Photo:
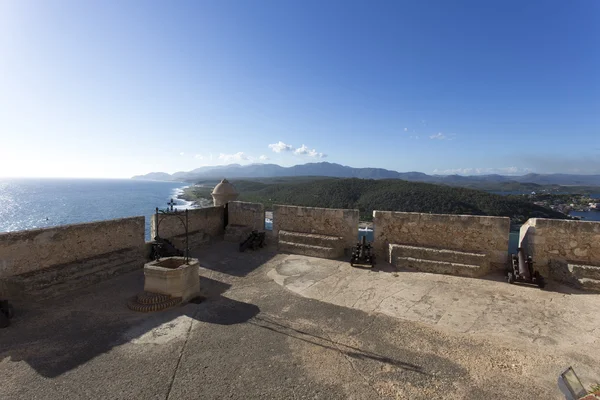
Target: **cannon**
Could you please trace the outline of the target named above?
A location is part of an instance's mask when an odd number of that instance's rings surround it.
[[[355,248],[353,248],[350,263],[351,267],[357,264],[369,264],[374,267],[375,263],[375,255],[373,254],[372,247],[371,243],[367,243],[365,235],[361,237],[361,242],[358,242]]]
[[[512,254],[511,261],[511,266],[507,274],[507,279],[508,283],[522,282],[534,284],[538,285],[540,288],[544,288],[545,284],[544,278],[538,273],[540,272],[534,270],[533,265],[534,263],[530,255],[526,256],[523,248],[518,248],[517,254]]]
[[[0,328],[4,328],[9,326],[10,324],[10,318],[11,320],[14,314],[14,310],[11,304],[6,300],[0,300]]]
[[[153,260],[158,260],[162,257],[183,256],[184,254],[181,250],[177,249],[169,240],[157,236],[152,244],[152,246],[150,258]]]
[[[258,232],[257,230],[253,230],[246,240],[240,243],[239,247],[239,251],[242,252],[249,248],[253,250],[264,247],[265,245],[265,232]]]

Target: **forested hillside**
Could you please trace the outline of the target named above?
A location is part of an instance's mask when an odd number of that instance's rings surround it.
[[[382,210],[414,212],[483,215],[508,216],[515,222],[522,222],[532,217],[555,218],[568,218],[566,215],[531,203],[517,196],[501,196],[477,190],[393,179],[385,180],[322,178],[315,179],[307,178],[302,180],[274,182],[259,182],[243,180],[232,181],[240,193],[239,201],[262,202],[268,210],[275,204],[283,204],[335,208],[359,208],[362,220],[371,220],[373,210]],[[195,190],[197,196],[208,196],[210,191],[206,189]]]

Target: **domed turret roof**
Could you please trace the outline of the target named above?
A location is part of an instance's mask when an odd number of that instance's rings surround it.
[[[231,195],[238,194],[237,190],[235,188],[227,179],[223,179],[219,184],[217,184],[213,190],[212,194],[223,195]]]

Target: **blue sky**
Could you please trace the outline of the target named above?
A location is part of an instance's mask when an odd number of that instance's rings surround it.
[[[90,1],[57,1],[0,0],[0,176],[127,177],[152,171],[175,172],[212,164],[270,162],[287,166],[306,162],[327,161],[358,167],[374,167],[430,173],[600,173],[600,2],[596,1],[319,1]]]

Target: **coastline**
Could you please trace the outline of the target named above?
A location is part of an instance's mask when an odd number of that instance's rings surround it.
[[[200,208],[204,208],[213,206],[213,201],[209,194],[211,189],[205,187],[201,185],[188,185],[179,188],[175,190],[176,194],[175,194],[178,201],[184,202],[184,205],[179,205],[175,207]]]

